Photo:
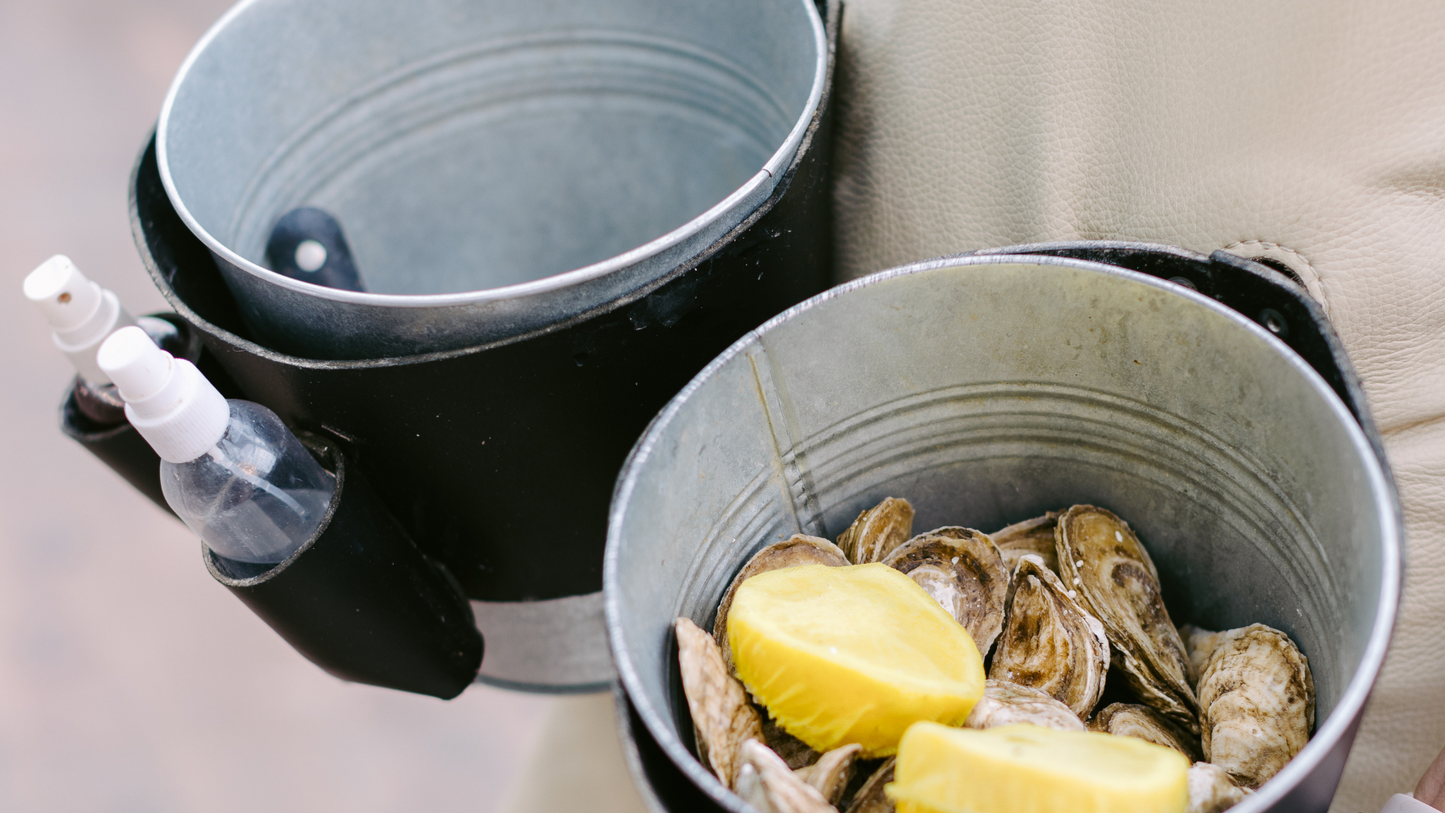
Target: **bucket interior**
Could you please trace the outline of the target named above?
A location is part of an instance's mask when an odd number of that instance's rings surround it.
[[[1007,257],[944,261],[847,285],[778,318],[714,363],[673,403],[643,439],[623,475],[614,504],[605,579],[612,644],[626,690],[652,734],[688,776],[726,804],[720,785],[690,758],[692,732],[680,685],[670,623],[684,615],[710,630],[721,594],[752,552],[798,532],[835,539],[860,512],[888,496],[906,497],[916,508],[914,533],[949,524],[989,531],[1077,503],[1105,506],[1130,523],[1154,558],[1172,621],[1218,630],[1260,622],[1288,632],[1309,659],[1317,692],[1316,732],[1342,701],[1375,633],[1395,533],[1388,486],[1358,426],[1321,380],[1278,341],[1202,297],[1148,277],[1072,260],[1023,262]],[[1239,807],[1259,810],[1268,800],[1262,793]]]
[[[517,3],[500,0],[430,0],[404,4],[348,0],[251,0],[236,7],[203,41],[178,79],[162,120],[163,161],[177,206],[220,245],[263,267],[269,231],[285,212],[302,205],[324,208],[339,219],[369,291],[382,294],[442,294],[482,290],[535,280],[602,261],[651,241],[705,213],[764,169],[806,111],[817,73],[816,17],[802,0],[741,0],[725,3],[612,0],[560,3]]]

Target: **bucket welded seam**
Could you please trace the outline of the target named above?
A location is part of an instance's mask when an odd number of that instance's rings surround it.
[[[979,255],[941,258],[879,272],[836,287],[792,307],[741,338],[704,368],[660,413],[631,451],[614,490],[613,506],[627,506],[636,484],[632,472],[647,461],[659,436],[694,393],[733,358],[761,345],[768,332],[805,312],[859,289],[900,277],[979,265],[1055,266],[1090,271],[1177,294],[1229,320],[1280,354],[1309,383],[1344,427],[1352,447],[1365,465],[1368,489],[1381,507],[1378,525],[1382,541],[1381,584],[1370,635],[1353,676],[1346,685],[1333,712],[1296,757],[1258,791],[1237,805],[1238,813],[1256,813],[1279,802],[1313,770],[1356,723],[1382,665],[1398,608],[1402,576],[1403,521],[1397,494],[1385,467],[1363,428],[1320,375],[1277,338],[1243,315],[1198,293],[1148,275],[1092,261],[1058,257],[1017,255]],[[617,594],[618,551],[615,543],[621,536],[624,511],[614,510],[608,522],[608,543],[603,566],[604,602],[608,634],[620,681],[638,715],[672,763],[719,804],[736,813],[744,813],[748,809],[709,772],[704,770],[668,727],[645,693],[631,660],[625,657],[629,645],[621,625]],[[670,654],[675,647],[669,638],[665,648]]]
[[[770,357],[760,345],[746,354],[766,417],[787,501],[794,524],[801,533],[816,535],[821,514],[815,496],[816,488],[811,487],[811,477],[805,456],[798,453],[798,426],[796,416],[786,391],[776,377],[782,372],[776,369]]]
[[[673,617],[685,616],[697,618],[693,609],[686,606],[686,597],[690,595],[720,596],[735,574],[731,572],[706,566],[729,552],[725,546],[711,543],[725,535],[731,535],[735,540],[759,540],[754,546],[754,551],[767,544],[767,530],[778,518],[768,510],[773,504],[764,495],[779,490],[772,469],[764,469],[751,479],[741,490],[739,495],[723,509],[723,518],[709,530],[687,569],[671,613]],[[795,514],[785,513],[781,518],[785,523],[784,538],[804,531],[797,524]],[[710,624],[715,620],[716,606],[712,606],[704,616]],[[697,590],[695,586],[713,581],[713,589]],[[715,581],[705,578],[710,574],[722,574]],[[728,534],[728,529],[737,527],[736,534]],[[731,520],[735,517],[741,518],[741,523]],[[785,524],[788,519],[794,520],[791,525]]]

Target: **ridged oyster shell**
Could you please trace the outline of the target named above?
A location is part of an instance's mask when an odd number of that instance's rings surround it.
[[[1200,762],[1203,757],[1196,737],[1178,727],[1152,707],[1136,704],[1114,703],[1101,710],[1088,724],[1088,730],[1122,736],[1130,736],[1179,751],[1192,762]]]
[[[1102,624],[1079,605],[1072,594],[1038,556],[1027,554],[1021,558],[1012,580],[1003,629],[990,669],[990,677],[1038,689],[1062,702],[1079,718],[1086,718],[1102,696],[1110,662],[1110,646]]]
[[[739,751],[741,764],[736,785],[737,794],[761,813],[836,813],[836,809],[832,807],[819,791],[800,777],[775,753],[755,738],[744,741]]]
[[[727,635],[727,620],[733,599],[740,584],[748,578],[761,573],[800,565],[819,564],[830,566],[845,566],[849,564],[847,558],[837,546],[825,539],[800,534],[796,534],[789,539],[766,546],[753,555],[733,579],[719,604],[713,627],[713,635],[722,651],[729,674],[736,675],[736,669]]]
[[[837,545],[853,564],[864,564],[882,561],[888,553],[911,538],[914,509],[906,499],[888,497],[874,507],[860,513],[853,523],[837,538]]]
[[[1238,785],[1257,789],[1294,757],[1308,741],[1315,714],[1315,692],[1308,661],[1286,634],[1262,624],[1257,624],[1221,633],[1202,671],[1199,687],[1204,758],[1228,772]]]
[[[1189,801],[1186,813],[1222,813],[1242,800],[1253,791],[1237,786],[1232,780],[1227,772],[1215,765],[1205,762],[1197,762],[1188,769],[1187,777]]]
[[[674,624],[679,650],[679,662],[684,692],[692,719],[700,761],[712,769],[726,787],[734,787],[739,766],[739,751],[745,741],[762,737],[761,720],[741,683],[729,674],[723,662],[721,651],[712,637],[687,618],[677,618]]]
[[[1186,649],[1186,653],[1190,667],[1190,677],[1191,685],[1197,686],[1199,679],[1210,656],[1218,644],[1222,633],[1205,630],[1186,623],[1179,628],[1180,635]]]
[[[1084,731],[1086,726],[1070,708],[1043,691],[995,679],[988,679],[984,694],[965,721],[964,726],[975,729],[986,729],[998,726],[1023,723],[1059,730]]]
[[[1060,512],[1049,512],[1043,516],[1014,524],[989,535],[1000,549],[1010,574],[1016,570],[1020,559],[1025,555],[1032,554],[1039,556],[1048,570],[1058,573],[1058,564],[1055,541],[1055,529]]]
[[[986,534],[967,528],[947,526],[921,534],[896,548],[883,559],[883,563],[909,576],[927,592],[968,631],[981,655],[986,657],[1002,628],[1009,583],[1009,574],[998,549]]]
[[[794,770],[798,777],[820,792],[828,803],[836,807],[843,796],[852,777],[854,765],[861,750],[861,746],[857,744],[848,744],[824,753],[813,765]]]
[[[1192,733],[1199,731],[1197,700],[1188,679],[1190,668],[1182,641],[1162,601],[1157,571],[1150,557],[1127,523],[1105,509],[1079,504],[1062,513],[1055,532],[1061,579],[1068,588],[1076,590],[1081,604],[1102,623],[1110,641],[1120,655],[1114,664],[1123,671],[1137,696]]]

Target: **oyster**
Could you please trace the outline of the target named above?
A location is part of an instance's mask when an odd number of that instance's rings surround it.
[[[1286,634],[1260,623],[1222,633],[1201,674],[1199,688],[1204,758],[1223,769],[1242,787],[1257,788],[1275,774],[1307,743],[1314,719],[1315,693],[1308,661]]]
[[[883,563],[909,576],[927,592],[968,631],[981,655],[986,656],[1001,631],[1010,577],[998,549],[987,535],[975,530],[958,527],[943,527],[919,535],[896,548],[883,559]]]
[[[1221,813],[1244,799],[1252,791],[1236,785],[1225,770],[1207,762],[1196,762],[1187,772],[1189,802],[1185,813]]]
[[[1087,717],[1102,696],[1110,662],[1110,647],[1103,625],[1075,602],[1076,591],[1068,590],[1038,555],[1024,554],[1014,574],[1003,629],[990,669],[990,677],[1038,689],[1062,702],[1080,719]]]
[[[884,787],[893,781],[896,758],[890,757],[882,764],[856,793],[845,813],[894,813],[895,807],[885,794]]]
[[[690,619],[678,618],[674,623],[679,649],[679,662],[684,692],[692,718],[700,760],[712,769],[726,787],[733,788],[739,764],[739,748],[745,740],[762,737],[761,721],[741,683],[728,674],[717,643]]]
[[[1055,542],[1055,529],[1060,512],[1050,512],[1042,516],[1011,525],[990,535],[1002,554],[1009,573],[1016,571],[1019,559],[1028,554],[1034,554],[1042,558],[1045,566],[1053,572],[1058,573],[1058,565]]]
[[[1141,699],[1193,733],[1198,732],[1197,701],[1188,680],[1189,664],[1181,639],[1162,601],[1157,572],[1149,555],[1127,524],[1107,510],[1079,504],[1061,514],[1055,534],[1061,579],[1068,588],[1077,591],[1080,603],[1102,623],[1110,642],[1122,657],[1115,663],[1125,674],[1131,687]]]
[[[821,793],[828,803],[835,806],[839,803],[852,777],[854,764],[861,751],[861,746],[857,744],[850,744],[829,751],[821,756],[814,764],[794,771],[798,776]]]
[[[1191,684],[1196,686],[1209,657],[1217,646],[1222,633],[1205,630],[1186,623],[1179,628],[1181,639],[1185,645],[1190,668],[1190,676]]]
[[[737,775],[735,785],[732,789],[743,801],[755,809],[764,813],[772,813],[772,807],[762,786],[758,771],[750,764],[745,763],[740,766]]]
[[[1122,736],[1130,736],[1179,751],[1192,762],[1199,762],[1202,758],[1197,738],[1175,725],[1153,708],[1136,704],[1114,703],[1101,710],[1088,724],[1088,730]]]
[[[975,729],[983,729],[1018,723],[1025,723],[1058,730],[1084,731],[1085,727],[1082,721],[1064,704],[1040,690],[990,678],[986,683],[985,693],[966,720],[963,726]]]
[[[800,534],[796,534],[787,540],[768,545],[752,556],[731,582],[718,607],[713,628],[713,635],[721,650],[729,674],[737,675],[727,635],[727,618],[737,588],[744,580],[760,573],[799,565],[818,564],[833,566],[845,566],[849,564],[847,558],[837,546],[825,539]]]
[[[863,511],[848,528],[837,538],[837,545],[853,564],[864,564],[882,561],[885,555],[911,538],[914,509],[906,499],[889,497],[885,499],[873,508]]]
[[[801,778],[783,762],[781,758],[756,739],[747,739],[739,750],[741,764],[736,791],[741,798],[763,813],[837,813],[820,792]]]

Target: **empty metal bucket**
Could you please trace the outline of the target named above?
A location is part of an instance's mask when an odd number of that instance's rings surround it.
[[[539,4],[489,0],[428,0],[401,4],[370,0],[244,0],[219,21],[190,55],[165,100],[157,135],[157,162],[171,205],[214,255],[256,339],[272,350],[313,359],[371,359],[477,346],[561,323],[646,288],[696,257],[739,224],[767,198],[794,157],[823,95],[829,51],[819,11],[810,0],[739,0],[727,3],[615,0]],[[338,291],[282,276],[262,266],[268,234],[281,215],[298,206],[319,206],[340,220],[369,292]]]
[[[1074,258],[977,256],[937,260],[877,274],[813,298],[766,323],[715,360],[667,407],[635,448],[615,491],[603,575],[609,637],[621,681],[624,728],[635,730],[633,768],[644,789],[652,780],[639,766],[636,747],[660,751],[702,806],[746,810],[693,756],[691,727],[678,680],[671,620],[684,615],[710,630],[718,599],[747,558],[761,546],[799,532],[834,538],[863,509],[888,496],[907,497],[917,508],[916,531],[953,523],[990,531],[1062,506],[1085,502],[1108,507],[1132,523],[1154,558],[1173,621],[1222,630],[1260,621],[1290,633],[1309,659],[1318,693],[1315,736],[1285,769],[1234,810],[1326,810],[1389,640],[1399,592],[1401,533],[1392,482],[1361,427],[1323,379],[1267,330],[1207,297],[1154,277]]]

